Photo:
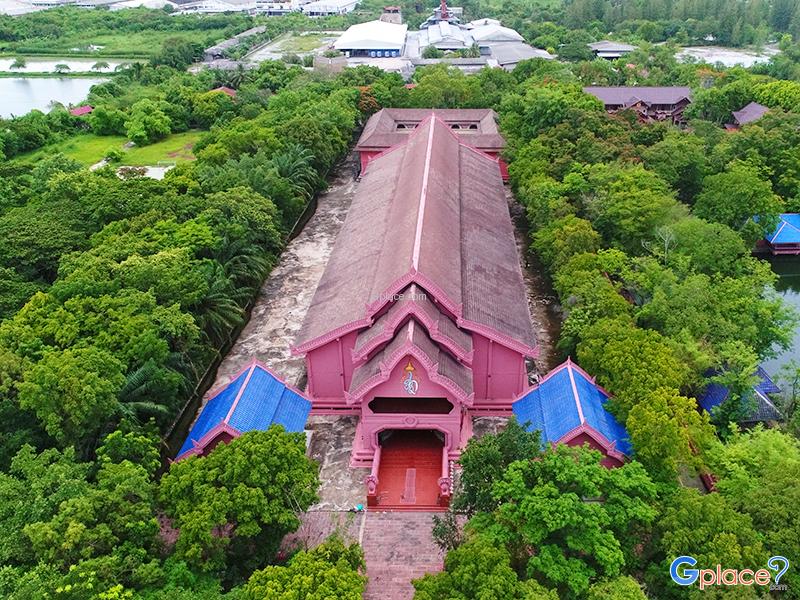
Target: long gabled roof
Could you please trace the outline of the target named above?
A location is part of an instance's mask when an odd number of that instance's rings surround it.
[[[222,429],[235,435],[254,430],[266,430],[273,424],[280,424],[289,432],[302,432],[311,407],[311,402],[299,391],[285,384],[264,365],[254,360],[228,384],[222,388],[213,392],[178,453],[177,459],[197,453]]]
[[[490,158],[461,142],[443,120],[429,116],[403,144],[374,159],[366,170],[296,341],[295,353],[307,352],[345,333],[370,326],[378,312],[410,285],[415,282],[454,318],[458,327],[481,334],[529,355],[535,354],[535,342],[515,239],[498,164]]]
[[[586,431],[608,449],[628,456],[632,453],[626,430],[605,408],[609,395],[582,369],[569,359],[545,376],[537,386],[526,392],[513,404],[512,411],[521,424],[529,423],[528,431],[541,430],[543,442],[555,443],[567,441],[582,431]]]
[[[477,129],[462,128],[454,131],[464,136],[464,141],[473,146],[482,150],[496,152],[505,147],[505,141],[499,132],[496,120],[496,113],[490,109],[407,109],[385,108],[372,115],[365,126],[356,147],[357,151],[372,150],[382,150],[403,143],[414,130],[413,126],[421,123],[433,114],[449,125],[473,124]]]
[[[583,87],[583,92],[595,96],[606,105],[621,106],[641,101],[647,104],[674,105],[685,99],[691,100],[692,95],[691,88],[683,86],[667,86],[663,87],[643,86],[613,86],[609,87],[595,86]]]

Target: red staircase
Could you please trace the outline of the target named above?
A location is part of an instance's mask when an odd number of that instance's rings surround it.
[[[439,503],[439,487],[438,482],[442,468],[442,442],[431,431],[397,430],[383,443],[378,478],[377,503],[376,510],[413,510],[420,511],[445,510]]]

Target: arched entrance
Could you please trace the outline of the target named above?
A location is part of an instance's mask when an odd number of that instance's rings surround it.
[[[379,439],[381,452],[376,499],[377,508],[418,510],[441,508],[439,479],[442,473],[442,459],[444,443],[444,436],[440,431],[413,429],[391,429],[380,432]]]

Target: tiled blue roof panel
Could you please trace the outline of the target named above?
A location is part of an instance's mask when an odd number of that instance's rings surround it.
[[[780,216],[779,223],[774,231],[766,237],[771,244],[795,244],[800,243],[800,214],[794,213],[785,213]]]
[[[772,420],[780,420],[782,416],[768,397],[769,394],[780,393],[780,389],[771,379],[764,369],[760,365],[756,373],[759,379],[754,388],[755,403],[756,407],[753,413],[742,419],[743,423],[767,421]],[[709,383],[706,387],[703,394],[698,398],[698,402],[701,407],[710,413],[727,399],[730,391],[725,387],[716,383]],[[714,375],[714,371],[708,371],[705,376],[709,377]]]
[[[759,365],[757,372],[758,377],[759,376],[760,380],[756,387],[760,392],[765,394],[780,393],[780,389],[772,380],[764,369]]]
[[[274,419],[274,423],[281,424],[288,432],[303,432],[307,419],[311,409],[311,403],[306,399],[292,390],[287,388],[284,392],[279,408]]]
[[[302,432],[312,404],[301,395],[289,388],[285,384],[259,365],[253,368],[246,370],[218,394],[208,401],[177,456],[180,456],[193,447],[193,442],[200,439],[213,428],[224,421],[234,403],[233,411],[228,421],[228,425],[243,433],[248,431],[268,429],[273,423],[283,425],[286,430],[292,432]]]
[[[178,456],[193,448],[193,441],[198,441],[215,426],[224,420],[232,405],[246,377],[246,371],[240,375],[220,392],[209,400],[203,408],[201,413],[191,430],[179,452]]]
[[[605,408],[607,397],[603,391],[577,369],[566,367],[559,370],[546,378],[542,383],[515,402],[512,408],[517,420],[522,423],[530,421],[529,430],[541,430],[544,442],[556,442],[572,430],[582,425],[570,376],[571,369],[585,423],[615,444],[615,448],[625,454],[631,454],[631,448],[626,431]]]
[[[713,408],[721,404],[728,396],[729,392],[727,388],[717,383],[709,383],[704,392],[700,398],[698,398],[698,402],[702,408],[709,412],[711,412]]]
[[[544,382],[514,404],[512,410],[520,423],[531,422],[530,430],[539,429],[542,433],[543,441],[555,443],[568,432],[580,425],[580,420],[567,370],[563,369],[550,377]]]

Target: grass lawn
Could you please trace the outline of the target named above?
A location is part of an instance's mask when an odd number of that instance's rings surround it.
[[[25,163],[34,163],[49,155],[60,153],[79,162],[87,167],[100,161],[110,148],[121,148],[126,141],[124,136],[99,136],[92,134],[81,134],[13,159]]]
[[[99,59],[103,57],[133,57],[146,58],[152,56],[161,49],[164,41],[170,38],[183,38],[205,47],[225,37],[224,27],[218,29],[179,31],[166,31],[150,30],[122,33],[92,31],[65,35],[56,40],[48,39],[25,40],[17,42],[9,42],[4,45],[7,54],[53,55],[61,57],[78,56],[89,56]],[[91,44],[103,47],[97,51],[92,51],[87,47]]]
[[[320,47],[326,43],[326,40],[332,38],[331,34],[321,33],[307,33],[303,34],[290,35],[285,39],[280,41],[278,45],[280,50],[288,52],[310,52]]]
[[[119,164],[129,166],[155,166],[161,161],[181,162],[195,159],[191,149],[204,132],[195,130],[171,135],[161,141],[151,145],[124,150],[123,146],[128,140],[123,136],[99,136],[92,134],[81,134],[30,153],[16,157],[15,161],[31,164],[45,157],[59,152],[75,160],[88,167],[100,161],[112,147],[123,150],[123,158]]]
[[[146,146],[129,148],[124,154],[120,164],[132,166],[155,166],[160,161],[182,162],[195,159],[191,148],[204,133],[196,130],[171,135],[159,142]]]

